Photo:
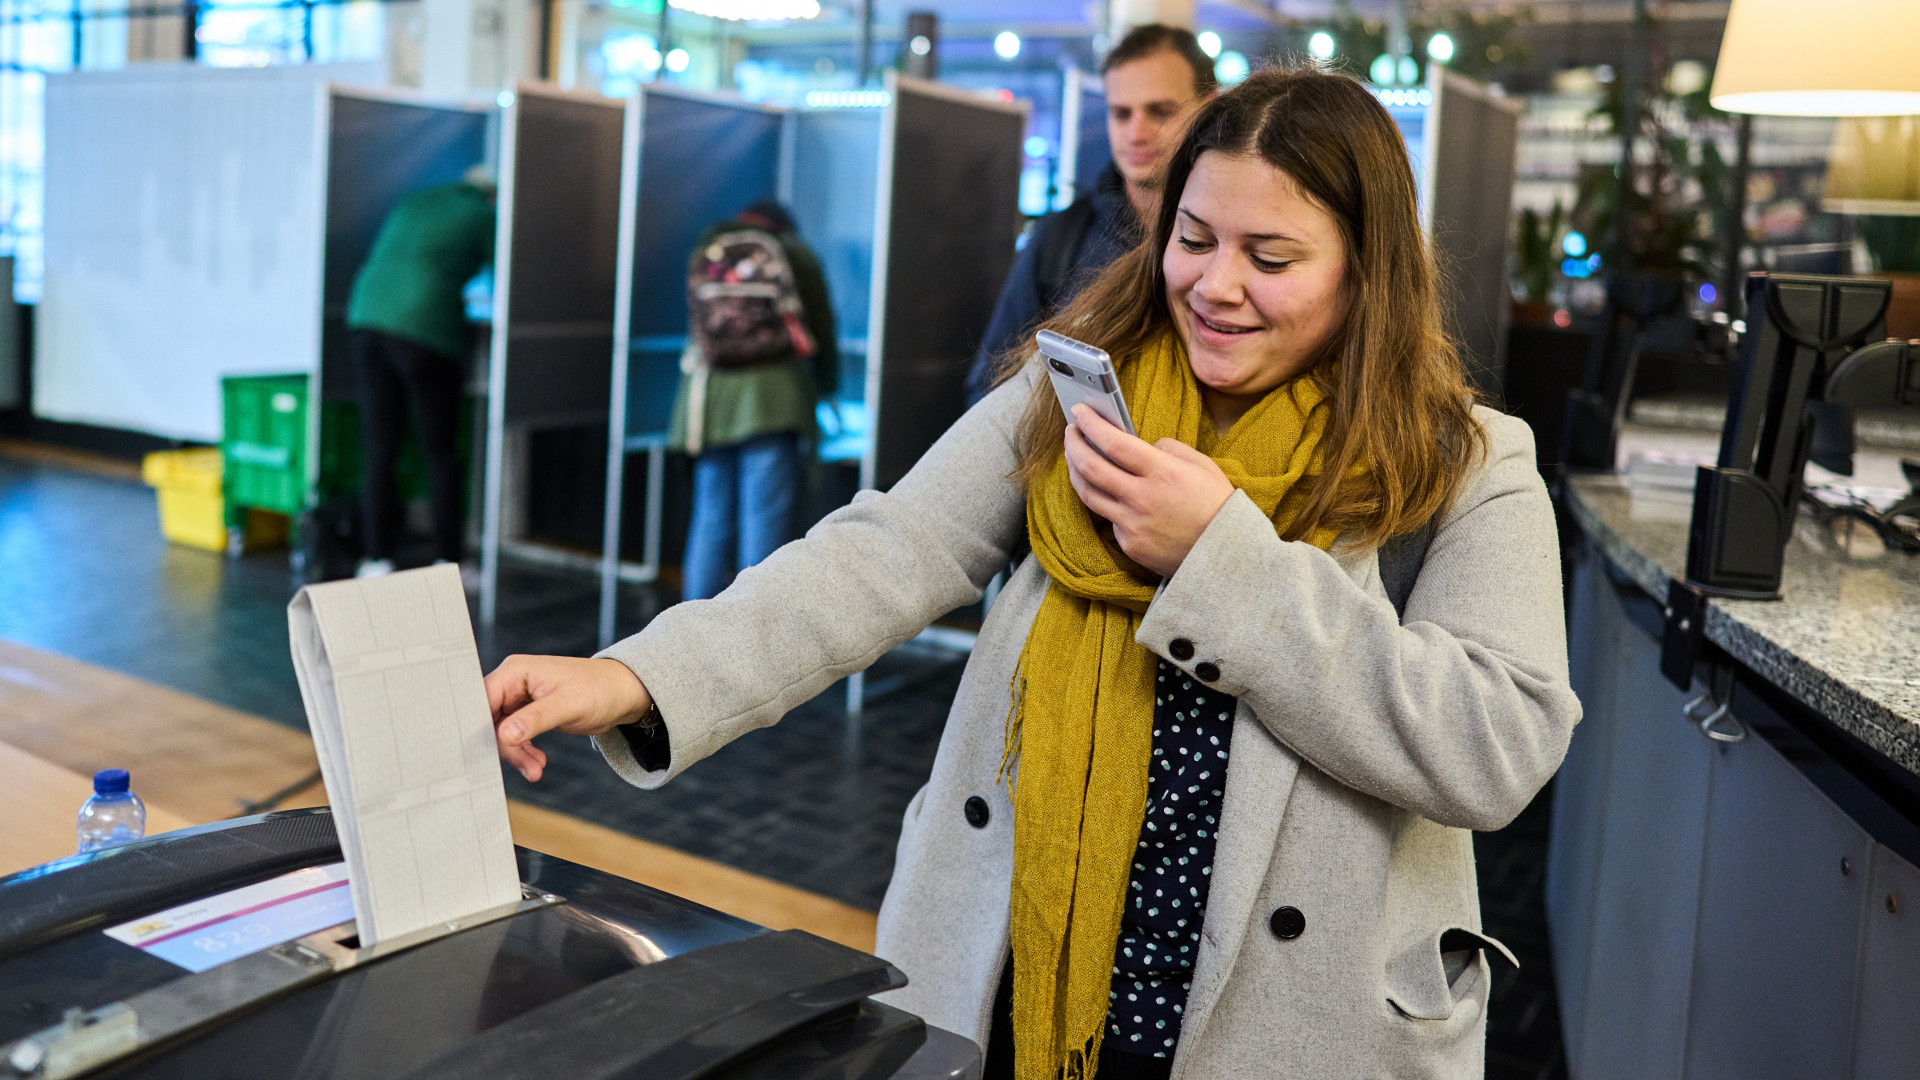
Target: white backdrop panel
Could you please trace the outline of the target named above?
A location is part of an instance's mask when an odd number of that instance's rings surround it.
[[[219,378],[228,374],[311,371],[319,359],[324,196],[322,83],[328,79],[367,81],[367,65],[232,69],[164,65],[47,78],[46,273],[35,354],[34,408],[40,416],[211,442],[221,434]]]

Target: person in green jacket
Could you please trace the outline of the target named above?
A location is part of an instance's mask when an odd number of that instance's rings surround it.
[[[404,409],[410,405],[426,452],[435,560],[457,563],[463,553],[462,480],[457,445],[458,417],[470,344],[463,287],[492,258],[495,226],[494,183],[483,166],[475,166],[462,181],[418,190],[403,197],[388,215],[354,284],[347,313],[349,354],[358,379],[364,468],[363,503],[365,542],[357,576],[378,576],[392,571],[398,508],[395,468],[405,428]]]
[[[803,474],[802,443],[814,440],[816,403],[822,393],[831,393],[838,376],[836,329],[824,273],[816,256],[796,235],[791,215],[778,202],[767,200],[754,204],[735,219],[710,226],[695,244],[695,265],[718,238],[744,229],[765,231],[776,238],[792,274],[791,342],[744,363],[708,356],[699,331],[690,334],[670,427],[670,445],[694,456],[693,506],[682,570],[684,600],[705,599],[721,592],[732,573],[758,563],[788,539]],[[700,299],[689,299],[694,323],[700,323]],[[712,348],[722,350],[727,343],[714,340]]]

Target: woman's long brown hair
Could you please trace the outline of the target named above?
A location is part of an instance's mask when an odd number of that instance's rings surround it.
[[[1345,317],[1306,376],[1321,382],[1331,411],[1323,441],[1325,466],[1310,488],[1308,504],[1283,536],[1293,540],[1328,525],[1370,546],[1416,530],[1448,506],[1463,477],[1485,451],[1486,436],[1471,414],[1472,399],[1457,348],[1444,329],[1437,270],[1419,222],[1414,181],[1402,137],[1382,105],[1353,77],[1310,68],[1263,70],[1202,108],[1168,165],[1159,206],[1144,241],[1101,273],[1045,327],[1097,346],[1125,365],[1163,335],[1174,332],[1161,256],[1175,235],[1178,204],[1197,159],[1207,151],[1258,158],[1280,170],[1338,223],[1346,248]],[[1027,485],[1042,476],[1062,450],[1065,422],[1048,381],[1041,379],[1019,428],[1023,457],[1015,475]],[[999,380],[1011,378],[1032,355],[1024,345],[999,358]],[[1342,480],[1357,461],[1367,466],[1362,478]]]

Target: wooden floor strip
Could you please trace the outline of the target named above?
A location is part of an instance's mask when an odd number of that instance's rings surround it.
[[[149,805],[149,833],[236,816],[249,804],[297,783],[318,768],[311,741],[305,734],[240,711],[82,662],[0,640],[0,782],[0,835],[21,820],[21,837],[40,837],[18,865],[7,865],[10,848],[0,844],[0,875],[73,851],[73,816],[89,789],[87,777],[98,768],[129,767],[135,789]],[[775,929],[799,928],[863,950],[873,948],[875,917],[871,912],[524,802],[510,801],[509,808],[516,844],[647,884]],[[281,801],[279,809],[326,803],[324,787],[314,782]]]
[[[162,686],[96,666],[0,639],[0,740],[85,776],[101,768],[126,767],[140,796],[197,823],[220,820],[314,772],[319,767],[310,738],[302,732]]]
[[[141,479],[140,464],[109,456],[47,443],[16,439],[0,439],[0,455],[59,465],[76,470],[125,479]]]

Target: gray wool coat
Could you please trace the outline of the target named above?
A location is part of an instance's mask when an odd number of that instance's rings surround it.
[[[1378,550],[1323,550],[1278,538],[1270,521],[1240,492],[1224,505],[1140,622],[1137,642],[1188,671],[1218,669],[1212,688],[1239,698],[1210,893],[1174,1078],[1481,1077],[1491,953],[1512,957],[1480,932],[1471,832],[1510,822],[1559,766],[1580,711],[1568,680],[1555,524],[1525,424],[1478,408],[1492,449],[1434,529],[1423,561],[1403,568],[1392,600]],[[974,601],[1019,546],[1025,529],[1024,496],[1014,481],[1016,425],[1036,376],[1031,370],[993,392],[959,421],[889,493],[865,492],[709,601],[678,605],[603,654],[627,663],[654,695],[671,740],[670,767],[646,772],[618,732],[598,739],[603,756],[628,782],[649,789],[866,666],[949,610]],[[992,606],[957,692],[929,780],[906,810],[893,878],[880,913],[877,950],[911,979],[890,1002],[986,1045],[991,1005],[1008,951],[1013,814],[1008,791],[998,784],[1012,672],[1049,580],[1028,556]],[[1285,940],[1270,929],[1281,906],[1302,914],[1305,930]],[[977,795],[991,810],[983,826],[969,824],[962,807]]]

